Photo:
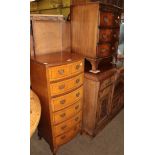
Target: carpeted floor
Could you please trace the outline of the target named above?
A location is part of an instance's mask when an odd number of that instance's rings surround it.
[[[103,130],[94,138],[92,139],[85,135],[79,135],[71,141],[68,143],[60,147],[60,148],[57,153],[57,155],[123,155],[124,153],[124,110],[122,110]],[[52,155],[52,154],[48,145],[45,141],[44,139],[40,140],[38,140],[37,133],[35,133],[31,139],[31,143],[30,148],[31,149],[30,154],[33,155]]]

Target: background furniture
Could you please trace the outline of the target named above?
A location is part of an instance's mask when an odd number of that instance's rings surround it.
[[[37,15],[31,15],[31,56],[36,55],[41,55],[50,53],[61,52],[65,51],[66,52],[70,52],[70,23],[65,20],[63,15],[41,15],[35,14]]]
[[[83,81],[84,63],[83,58],[79,55],[74,53],[64,52],[59,52],[55,53],[37,56],[31,57],[31,69],[30,67],[31,75],[31,83],[32,89],[36,92],[39,97],[41,101],[41,105],[42,109],[41,118],[38,129],[38,134],[40,138],[43,137],[49,144],[54,154],[55,154],[57,150],[61,145],[66,143],[69,141],[79,133],[81,129],[82,112],[83,98]]]
[[[41,108],[40,101],[37,95],[31,90],[30,91],[30,136],[31,138],[34,133],[38,125],[40,119],[41,113]]]
[[[72,5],[71,8],[71,39],[72,37],[71,43],[71,47],[73,52],[82,54],[91,64],[92,66],[92,71],[95,72],[98,68],[98,64],[104,59],[108,59],[106,60],[112,61],[112,57],[114,56],[116,57],[118,47],[119,39],[120,20],[121,18],[121,8],[112,5],[106,4],[99,2],[91,2],[87,3],[82,3],[78,5]]]

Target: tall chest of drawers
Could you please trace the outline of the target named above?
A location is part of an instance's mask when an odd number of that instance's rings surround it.
[[[119,34],[121,15],[122,9],[116,6],[111,5],[102,3],[100,2],[88,2],[90,3],[86,3],[74,5],[71,6],[71,39],[72,37],[71,44],[72,50],[73,52],[82,54],[91,64],[92,66],[92,71],[96,71],[98,69],[98,65],[100,61],[105,60],[112,61],[112,57],[116,55],[117,50],[119,41]]]
[[[66,143],[78,134],[81,130],[82,111],[83,97],[83,88],[84,64],[83,57],[77,54],[73,53],[63,52],[65,53],[56,53],[37,56],[31,58],[31,84],[32,88],[40,98],[41,104],[42,109],[41,118],[38,128],[38,135],[46,140],[49,144],[54,154],[55,154],[57,150],[61,145]]]

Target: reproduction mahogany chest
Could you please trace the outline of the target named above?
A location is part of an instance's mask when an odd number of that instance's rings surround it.
[[[55,154],[57,150],[61,145],[66,143],[78,134],[81,130],[82,111],[83,101],[83,92],[84,64],[83,57],[77,54],[73,53],[63,52],[65,53],[55,53],[37,56],[31,57],[31,65],[30,63],[31,71],[31,82],[32,90],[38,95],[41,102],[42,111],[41,114],[41,119],[38,128],[38,133],[39,137],[43,137],[49,144],[54,154]]]
[[[123,106],[124,102],[123,101],[123,94],[118,94],[124,89],[120,87],[118,87],[118,72],[116,68],[114,67],[110,67],[112,68],[105,69],[101,69],[101,72],[97,74],[94,74],[87,71],[84,76],[84,95],[83,116],[83,126],[82,124],[83,129],[82,130],[87,134],[93,137],[94,136],[102,129],[103,129],[108,122],[120,111]]]
[[[84,3],[73,5],[71,7],[71,39],[72,37],[71,44],[72,50],[73,52],[82,54],[91,64],[92,66],[92,71],[95,71],[94,72],[98,69],[98,65],[101,60],[106,59],[110,61],[112,61],[111,57],[116,56],[119,40],[119,34],[121,15],[121,8],[118,7],[113,5],[106,4],[99,2],[90,2],[88,3]]]

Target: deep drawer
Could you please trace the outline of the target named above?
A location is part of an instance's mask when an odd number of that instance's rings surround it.
[[[77,76],[70,79],[55,83],[50,84],[51,96],[58,95],[66,92],[77,88],[81,85],[83,84],[83,76],[85,75],[81,74]]]
[[[50,108],[52,112],[58,111],[63,109],[71,105],[82,98],[83,96],[83,86],[80,87],[80,88],[72,92],[62,96],[54,98],[51,99]]]

